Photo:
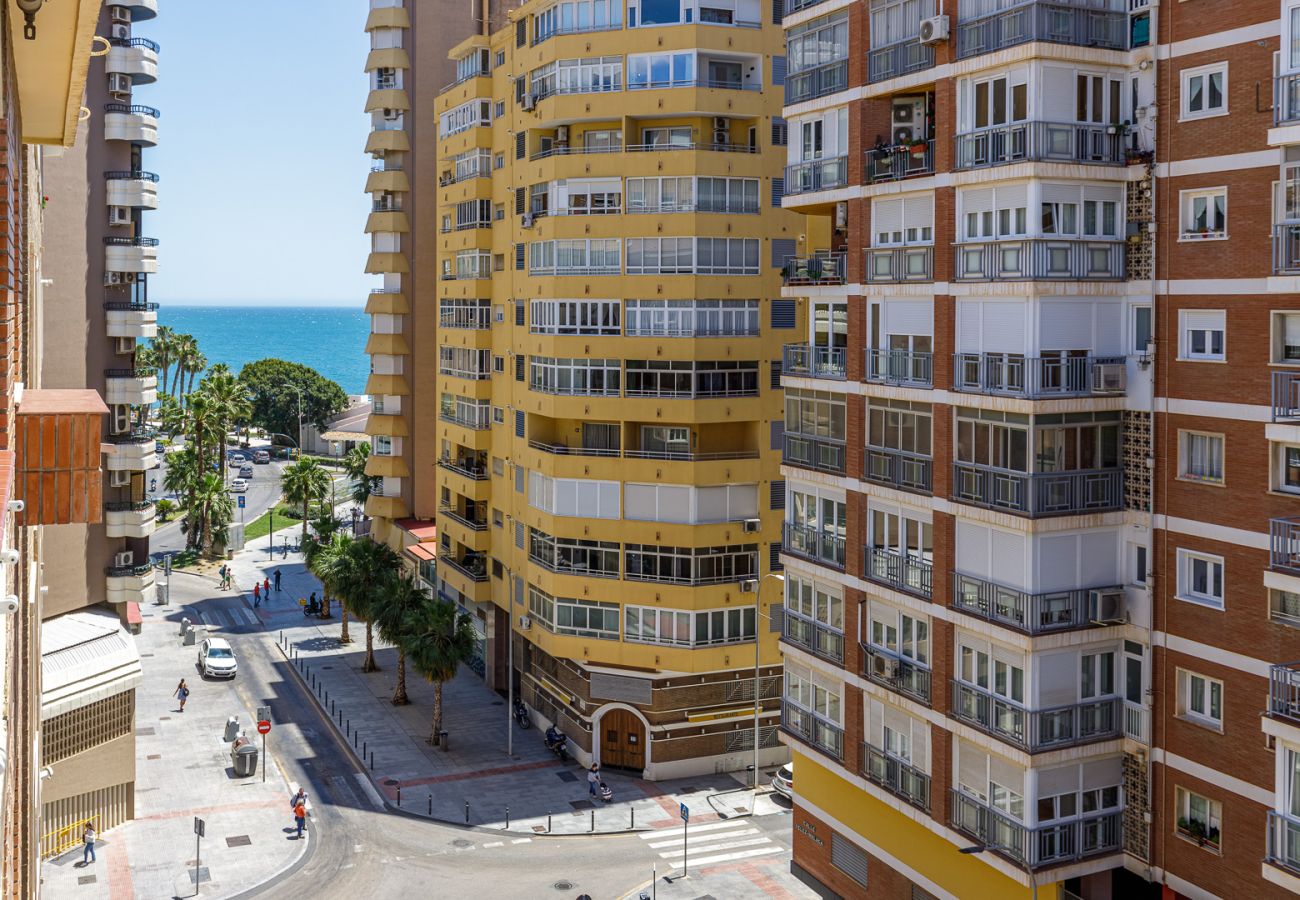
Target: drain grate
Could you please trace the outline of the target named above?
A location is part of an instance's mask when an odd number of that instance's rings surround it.
[[[228,848],[244,846],[251,846],[251,838],[247,835],[227,836],[226,841]]]
[[[555,773],[560,780],[567,783],[577,782],[577,777],[574,773],[567,771],[561,771]]]
[[[169,716],[160,716],[159,719],[161,721],[167,721],[171,719],[173,717]]]
[[[474,845],[471,841],[464,839],[456,839],[451,842],[451,846],[461,849],[472,847]]]
[[[162,758],[160,754],[151,754],[147,756],[147,760],[158,760]]]
[[[81,885],[93,884],[97,882],[97,877],[94,875],[87,875],[78,877],[78,884]]]
[[[558,891],[567,891],[571,890],[576,886],[573,882],[566,880],[561,880],[553,883],[553,888]]]

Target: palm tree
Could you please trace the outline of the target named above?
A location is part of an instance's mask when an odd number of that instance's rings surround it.
[[[406,705],[410,703],[406,687],[406,659],[404,644],[412,630],[420,624],[423,608],[430,602],[428,596],[410,572],[403,569],[393,573],[380,585],[376,595],[374,614],[375,623],[382,638],[395,646],[398,652],[398,661],[394,693],[391,701],[393,705]]]
[[[234,503],[220,477],[215,474],[205,474],[197,485],[187,519],[189,526],[187,538],[189,545],[205,552],[210,552],[216,543],[224,543],[227,537],[227,527],[233,518]]]
[[[191,445],[169,454],[167,467],[163,480],[163,486],[166,491],[173,493],[180,499],[181,505],[187,508],[192,505],[193,497],[199,481],[199,472],[195,460],[195,451]]]
[[[373,630],[378,605],[379,586],[397,570],[401,565],[396,553],[386,544],[370,540],[353,540],[349,548],[348,560],[342,566],[343,576],[337,586],[348,607],[357,617],[366,621],[366,656],[362,668],[363,672],[377,671],[378,667],[374,659]]]
[[[187,334],[174,334],[171,359],[175,362],[176,368],[169,385],[164,387],[164,391],[179,399],[181,384],[186,361],[198,352],[197,340],[191,335]]]
[[[134,365],[138,368],[152,369],[157,370],[158,366],[158,357],[153,347],[148,345],[138,345],[134,357]],[[147,424],[147,418],[149,409],[148,405],[140,404],[135,409],[137,427],[144,428]]]
[[[161,428],[168,433],[172,435],[183,433],[185,426],[184,411],[176,400],[166,393],[159,395],[158,417]]]
[[[187,376],[184,392],[186,403],[193,392],[195,378],[207,367],[208,359],[198,350],[196,345],[194,353],[188,357],[185,367],[185,372]]]
[[[160,383],[163,388],[163,393],[166,394],[167,377],[170,367],[175,361],[178,335],[171,327],[159,325],[149,347],[154,351],[161,377]]]
[[[217,423],[218,459],[225,461],[227,438],[232,427],[238,422],[244,421],[251,415],[252,406],[247,390],[224,364],[217,364],[200,383],[199,393],[210,401]],[[228,470],[222,465],[223,482]]]
[[[208,451],[212,446],[221,424],[220,411],[210,398],[202,394],[197,394],[187,401],[184,415],[185,429],[195,450],[196,471],[201,474],[207,474]]]
[[[332,587],[331,582],[331,568],[334,564],[335,538],[340,535],[341,522],[331,514],[322,514],[312,524],[312,531],[303,546],[304,561],[308,570],[321,581],[323,594],[321,618],[329,618]],[[346,622],[343,629],[346,637]]]
[[[468,614],[459,611],[453,603],[437,598],[426,601],[403,636],[403,647],[407,659],[417,671],[434,682],[434,702],[429,743],[435,746],[439,746],[442,721],[443,683],[454,678],[461,663],[470,659],[475,651],[477,639]]]
[[[371,445],[363,440],[350,449],[342,460],[342,465],[352,483],[351,500],[364,510],[365,504],[374,491],[380,478],[368,475],[365,470],[371,453]]]
[[[321,501],[329,492],[332,485],[331,475],[313,458],[302,458],[284,470],[282,478],[282,488],[287,501],[294,504],[301,504],[303,513],[302,540],[305,545],[307,538],[307,528],[311,501]]]

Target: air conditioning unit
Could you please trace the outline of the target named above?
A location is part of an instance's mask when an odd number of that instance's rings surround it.
[[[560,125],[556,127],[555,142],[558,145],[567,145],[569,140],[569,126]]]
[[[532,623],[531,617],[521,615],[518,620],[519,629],[522,631],[527,631],[531,629]]]
[[[729,129],[729,121],[727,117],[721,116],[715,116],[713,119],[713,129],[716,131]]]
[[[113,39],[126,40],[130,38],[130,27],[126,24],[112,24],[110,27],[110,34]]]
[[[742,524],[743,532],[746,533],[758,533],[761,529],[761,520],[756,518],[743,520]]]
[[[879,654],[872,656],[871,671],[872,676],[878,678],[888,680],[893,680],[897,678],[899,673],[899,662],[894,658]]]
[[[119,355],[129,355],[135,353],[137,349],[136,337],[119,337],[115,339],[115,352]]]
[[[536,95],[532,93],[526,93],[522,96],[521,103],[521,108],[525,111],[530,111],[535,107],[536,101]]]
[[[130,408],[129,404],[116,404],[111,407],[111,430],[113,434],[122,434],[131,431],[131,423]]]
[[[923,44],[933,44],[943,42],[949,38],[949,18],[944,14],[921,20],[919,32],[919,41]]]
[[[526,213],[521,216],[521,226],[526,229],[533,227],[535,219],[534,215],[530,213]]]
[[[109,472],[109,486],[115,488],[127,488],[131,486],[132,474],[130,471],[120,470],[114,470]]]
[[[400,111],[392,108],[383,108],[382,115],[383,119],[387,121],[396,121],[400,116]]]
[[[1090,590],[1088,594],[1088,618],[1090,622],[1105,624],[1121,624],[1127,622],[1128,618],[1125,609],[1126,596],[1123,589],[1112,589],[1110,590]]]
[[[1097,393],[1123,393],[1126,386],[1126,369],[1123,363],[1101,363],[1092,365],[1092,390]]]
[[[110,226],[125,225],[131,224],[131,211],[129,207],[121,206],[109,206],[109,213],[108,222]]]
[[[121,73],[110,73],[108,77],[108,89],[110,93],[117,95],[130,95],[132,88],[132,81],[129,75]]]
[[[117,286],[123,284],[123,273],[113,271],[105,272],[104,281],[105,286]]]
[[[729,144],[730,138],[730,133],[726,130],[715,130],[713,134],[713,145],[725,145]]]
[[[133,551],[124,551],[114,554],[114,567],[121,568],[131,567],[133,564],[134,555]]]
[[[110,6],[110,21],[113,23],[125,23],[129,24],[131,21],[131,14],[129,9],[123,6]]]
[[[758,579],[743,579],[739,583],[740,593],[758,593],[759,583]]]

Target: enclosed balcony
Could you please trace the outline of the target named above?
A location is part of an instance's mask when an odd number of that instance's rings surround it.
[[[934,174],[934,139],[917,139],[908,143],[876,147],[866,152],[865,174],[868,182],[876,183]]]
[[[103,239],[105,246],[105,271],[112,273],[154,274],[158,271],[157,254],[158,239],[145,237],[108,236]]]
[[[845,441],[791,433],[787,432],[783,437],[783,453],[782,462],[787,465],[818,471],[841,475],[845,473]]]
[[[1273,274],[1278,275],[1300,275],[1300,223],[1283,223],[1274,226],[1273,249]]]
[[[144,146],[155,146],[157,142],[159,111],[153,107],[123,103],[109,103],[104,106],[104,136],[106,140],[120,140]]]
[[[861,675],[874,683],[924,704],[930,706],[932,694],[931,671],[914,660],[874,645],[860,642]]]
[[[1271,666],[1269,677],[1269,700],[1268,715],[1288,720],[1295,725],[1300,726],[1300,662],[1290,662]]]
[[[845,537],[841,534],[791,522],[784,522],[783,527],[783,552],[834,568],[843,570],[845,563]]]
[[[1030,827],[979,799],[960,790],[952,789],[949,794],[950,824],[993,852],[1032,869],[1063,864],[1098,855],[1119,852],[1122,848],[1122,813],[1118,811],[1085,816],[1066,822]]]
[[[109,471],[145,472],[157,466],[156,447],[157,436],[150,432],[129,432],[122,434],[112,434],[107,436],[108,451],[105,458],[105,468]],[[107,403],[116,403],[113,399],[108,399]]]
[[[919,769],[868,743],[859,744],[861,775],[865,778],[893,795],[922,810],[928,811],[930,806],[930,776]]]
[[[864,480],[916,493],[929,494],[932,490],[932,476],[933,462],[931,457],[897,449],[868,446],[864,456]]]
[[[105,65],[106,72],[130,75],[133,84],[146,84],[155,82],[157,77],[159,45],[154,41],[141,37],[111,38]]]
[[[782,366],[782,374],[791,376],[837,380],[844,380],[846,376],[846,348],[803,344],[788,344],[783,347]]]
[[[1292,125],[1300,123],[1300,73],[1292,73],[1274,77],[1274,126]]]
[[[956,26],[956,58],[962,59],[999,50],[1032,41],[1039,41],[1110,50],[1128,50],[1128,16],[1124,0],[1030,0],[1008,7],[1005,0],[976,0],[961,6],[959,20]]]
[[[1031,357],[1006,353],[956,353],[953,358],[954,390],[969,393],[1019,397],[1026,399],[1051,399],[1073,397],[1124,395],[1126,386],[1126,370],[1124,357],[1065,355]]]
[[[150,368],[105,369],[106,387],[104,401],[110,405],[149,405],[156,401],[157,378],[154,370]]]
[[[842,728],[811,711],[798,706],[788,699],[783,699],[782,704],[781,729],[787,734],[823,753],[837,760],[843,760],[844,732]]]
[[[916,36],[907,39],[872,49],[868,54],[868,83],[875,83],[932,68],[935,64],[934,45],[922,44]]]
[[[1117,585],[1033,593],[957,572],[954,576],[952,608],[1025,634],[1037,635],[1126,622],[1124,588]]]
[[[131,501],[105,503],[104,522],[107,536],[111,538],[146,538],[153,534],[155,527],[155,506],[153,500],[135,502]]]
[[[160,178],[157,174],[141,170],[122,170],[120,171],[106,171],[104,175],[106,182],[106,205],[110,207],[121,207],[153,209],[157,208],[157,184]]]
[[[932,595],[932,561],[923,556],[890,548],[866,546],[864,550],[863,577],[867,580],[907,593],[929,599]]]
[[[865,278],[868,283],[882,284],[893,283],[925,283],[933,280],[933,246],[906,246],[905,247],[871,248],[864,249],[864,268]]]
[[[1123,473],[1120,468],[1058,472],[1018,472],[985,465],[956,462],[953,471],[953,499],[963,503],[1035,517],[1105,512],[1121,509]]]
[[[1286,371],[1273,371],[1271,375],[1272,418],[1274,422],[1280,422],[1300,419],[1300,372]]]
[[[106,569],[107,602],[116,604],[135,602],[141,604],[152,603],[156,595],[155,576],[153,563],[148,561],[138,564],[125,563],[112,565]]]
[[[1063,748],[1101,740],[1116,738],[1122,735],[1122,701],[1116,697],[1097,699],[1040,709],[1032,709],[985,689],[955,679],[951,682],[952,702],[951,716],[1021,750],[1032,752]]]
[[[955,243],[954,276],[957,281],[1005,281],[1048,280],[1071,281],[1121,280],[1125,279],[1124,242],[1103,240],[1029,238],[1023,239]]]
[[[961,170],[983,168],[1030,161],[1116,165],[1126,165],[1126,154],[1121,126],[1114,124],[1083,124],[1040,121],[1021,121],[956,135],[954,169]]]
[[[786,257],[781,272],[784,285],[844,285],[846,278],[846,253],[818,252],[810,257]]]
[[[787,75],[785,83],[785,105],[791,105],[842,91],[847,88],[848,63],[847,58],[835,61]]]
[[[154,338],[157,332],[157,303],[130,301],[108,301],[104,303],[106,332],[108,337],[119,338]]]
[[[800,647],[820,657],[836,663],[843,663],[844,638],[842,631],[834,629],[825,624],[797,614],[786,608],[782,624],[782,640],[795,646]]]
[[[1283,869],[1294,876],[1300,876],[1300,818],[1269,810],[1267,826],[1267,843],[1265,863]]]
[[[842,156],[829,159],[820,159],[802,162],[786,167],[784,185],[785,195],[789,196],[839,188],[848,185],[848,156]]]
[[[867,369],[863,379],[870,382],[926,389],[933,387],[933,354],[925,351],[902,350],[867,348]]]

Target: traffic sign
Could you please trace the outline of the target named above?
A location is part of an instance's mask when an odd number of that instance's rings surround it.
[[[264,705],[257,708],[256,720],[261,721],[265,720],[269,721],[272,719],[270,707]]]
[[[244,509],[246,504],[245,503],[246,498],[242,495],[237,497],[237,504],[239,509]]]
[[[194,823],[194,833],[199,837],[203,837],[205,830],[205,821],[201,818],[195,816]]]
[[[689,809],[685,803],[680,803],[680,817],[683,822],[689,822]]]
[[[257,723],[257,729],[260,734],[265,735],[271,731],[271,722],[267,720],[262,720]]]

